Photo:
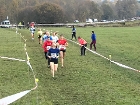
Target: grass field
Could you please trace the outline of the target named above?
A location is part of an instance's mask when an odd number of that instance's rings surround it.
[[[112,64],[107,60],[88,51],[86,52],[86,56],[80,56],[80,47],[72,42],[69,42],[69,47],[67,48],[67,52],[64,63],[64,68],[59,67],[58,71],[55,75],[55,79],[52,78],[49,67],[47,69],[47,63],[45,59],[42,47],[38,43],[37,35],[34,40],[36,41],[32,42],[29,30],[25,29],[19,29],[18,32],[27,39],[27,51],[29,55],[31,64],[37,77],[39,80],[38,84],[38,88],[12,104],[13,105],[139,105],[140,101],[140,73],[127,69],[118,66],[112,63]],[[88,27],[84,28],[80,27],[76,27],[77,29],[77,36],[83,37],[88,43],[88,47],[89,47],[91,32],[93,30],[95,31],[97,39],[97,52],[108,58],[111,53],[112,57],[112,60],[139,70],[140,70],[140,48],[139,50],[140,42],[140,34],[139,27],[101,27]],[[33,74],[25,62],[14,61],[5,59],[0,59],[0,99],[7,96],[23,91],[31,89],[35,86],[34,81]],[[15,29],[0,29],[0,56],[4,56],[14,58],[26,60],[26,55],[24,49],[24,41],[20,37],[20,35],[15,33]],[[67,38],[71,39],[71,28],[60,27],[42,27],[46,30],[59,31],[60,35],[62,33]]]

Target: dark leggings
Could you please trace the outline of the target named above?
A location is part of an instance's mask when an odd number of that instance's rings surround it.
[[[73,32],[72,35],[72,40],[74,36],[75,40],[76,38],[76,32]]]
[[[83,44],[85,45],[81,46],[81,55],[85,55],[86,48],[84,47],[87,47],[87,44]]]
[[[43,52],[45,53],[45,57],[47,61],[48,59],[48,67],[50,64],[50,58],[48,56],[48,52]]]
[[[96,41],[92,41],[90,44],[90,49],[92,49],[92,43],[94,47],[95,52],[96,50]]]

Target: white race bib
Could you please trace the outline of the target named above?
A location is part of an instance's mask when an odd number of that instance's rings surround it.
[[[51,53],[51,58],[56,58],[56,56],[57,58],[56,53]]]
[[[66,49],[65,45],[59,45],[59,49]]]
[[[51,47],[52,46],[47,46],[46,48],[48,51]]]
[[[34,31],[31,31],[31,33],[34,33]]]

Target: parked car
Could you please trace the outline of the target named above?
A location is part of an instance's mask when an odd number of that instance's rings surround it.
[[[86,23],[93,23],[93,20],[89,18],[90,19],[86,19]]]
[[[1,27],[4,28],[9,28],[13,25],[11,25],[9,20],[7,19],[1,22]]]
[[[98,19],[93,19],[94,22],[98,22]]]
[[[107,20],[101,20],[101,22],[107,22]]]
[[[75,23],[79,23],[79,20],[74,20]]]

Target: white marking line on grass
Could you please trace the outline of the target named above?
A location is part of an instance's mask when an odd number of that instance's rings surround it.
[[[134,68],[127,66],[117,62],[113,61],[110,59],[94,51],[89,49],[90,48],[85,47],[87,50],[103,58],[108,60],[113,63],[121,67],[125,68],[138,72],[140,72],[140,70],[138,70]],[[69,41],[70,41],[76,44],[80,45],[80,44],[76,42],[69,39],[65,38],[66,39]]]
[[[26,50],[26,40],[28,40],[23,38],[25,37],[21,35],[21,34],[20,32],[20,37],[25,41],[24,45],[24,49],[26,54],[27,60],[23,60],[14,58],[2,57],[0,55],[0,57],[4,59],[8,59],[22,61],[27,61],[27,65],[29,66],[32,71],[34,78],[35,83],[35,87],[30,90],[27,90],[13,95],[5,97],[5,98],[0,99],[0,105],[7,105],[12,103],[24,96],[31,91],[36,89],[38,87],[38,83],[36,82],[39,82],[35,80],[38,79],[36,77],[33,69],[31,65],[29,60],[30,60],[29,56]]]
[[[27,60],[18,59],[14,58],[4,57],[0,56],[0,58],[4,59],[15,60],[23,62],[26,62]]]

